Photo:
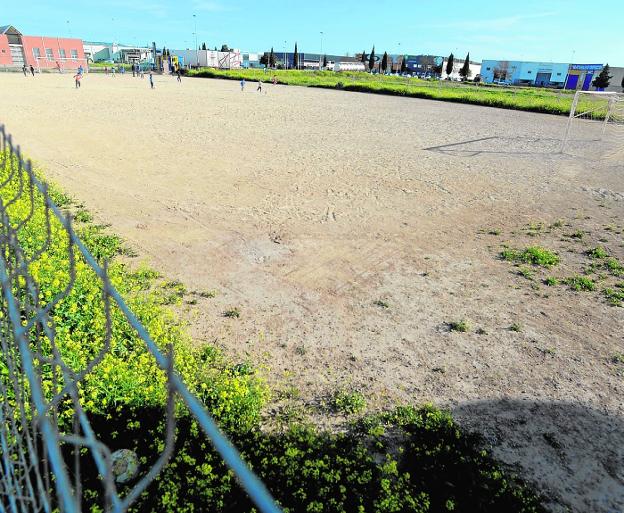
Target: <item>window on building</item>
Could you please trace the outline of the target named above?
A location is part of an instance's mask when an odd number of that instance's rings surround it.
[[[31,50],[33,51],[33,55],[36,59],[37,58],[41,57],[41,53],[39,48],[35,47]]]
[[[60,57],[64,59],[65,57],[66,59],[66,53],[65,49],[59,49],[59,53]]]
[[[54,56],[53,55],[53,50],[49,48],[46,48],[45,50],[46,54],[46,58],[49,60],[53,60]]]
[[[73,50],[73,49],[69,52],[71,52],[71,57],[72,59],[76,59],[78,58],[78,54],[77,50]]]

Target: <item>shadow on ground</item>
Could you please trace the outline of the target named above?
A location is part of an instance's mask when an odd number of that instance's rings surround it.
[[[602,139],[599,134],[594,138],[571,138],[564,146],[560,138],[529,137],[519,136],[492,136],[424,148],[424,150],[448,155],[471,158],[484,154],[513,155],[519,157],[544,157],[584,159],[592,160],[605,158],[620,147],[609,138]]]
[[[556,402],[537,402],[533,400],[498,400],[465,403],[451,409],[454,416],[463,428],[481,434],[497,459],[517,472],[522,478],[535,483],[548,498],[547,507],[554,512],[603,513],[624,513],[624,419],[577,404]]]

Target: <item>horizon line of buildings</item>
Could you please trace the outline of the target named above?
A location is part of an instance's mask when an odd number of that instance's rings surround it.
[[[78,38],[67,38],[24,35],[11,25],[0,26],[0,68],[32,66],[38,70],[45,69],[77,68],[90,62],[131,63],[146,63],[156,69],[167,71],[173,68],[211,67],[224,69],[263,68],[268,52],[242,52],[237,49],[227,51],[205,50],[168,50],[168,55],[164,57],[153,42],[151,46],[133,46],[116,43],[84,41]],[[470,61],[471,79],[477,78],[486,83],[498,83],[511,85],[590,90],[595,77],[605,66],[601,63],[562,63],[508,60],[483,60],[482,62]],[[459,80],[464,59],[455,59],[452,72],[447,74],[448,58],[433,55],[388,54],[388,70],[392,73],[406,72],[414,76]],[[294,52],[274,52],[276,66],[287,69],[328,69],[336,71],[370,71],[359,53],[353,56],[298,52],[296,60]],[[624,68],[610,67],[613,77],[607,90],[623,91]],[[381,56],[377,55],[375,69],[381,71]]]

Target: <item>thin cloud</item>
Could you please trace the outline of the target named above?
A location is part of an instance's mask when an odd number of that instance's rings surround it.
[[[475,20],[465,20],[436,25],[436,28],[456,29],[463,30],[492,30],[499,31],[508,29],[515,26],[524,21],[549,17],[556,16],[557,12],[544,12],[532,14],[520,14],[512,16],[491,19]]]

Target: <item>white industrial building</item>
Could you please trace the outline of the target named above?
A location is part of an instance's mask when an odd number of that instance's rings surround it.
[[[232,50],[229,52],[224,52],[205,50],[170,50],[171,54],[180,57],[185,66],[193,68],[200,67],[206,67],[222,69],[239,69],[243,67],[243,56],[239,50]]]
[[[94,42],[84,41],[83,45],[85,57],[90,61],[95,62],[108,62],[106,61],[121,63],[144,62],[152,59],[152,49],[148,47],[142,47],[126,45],[116,43],[100,42]]]

